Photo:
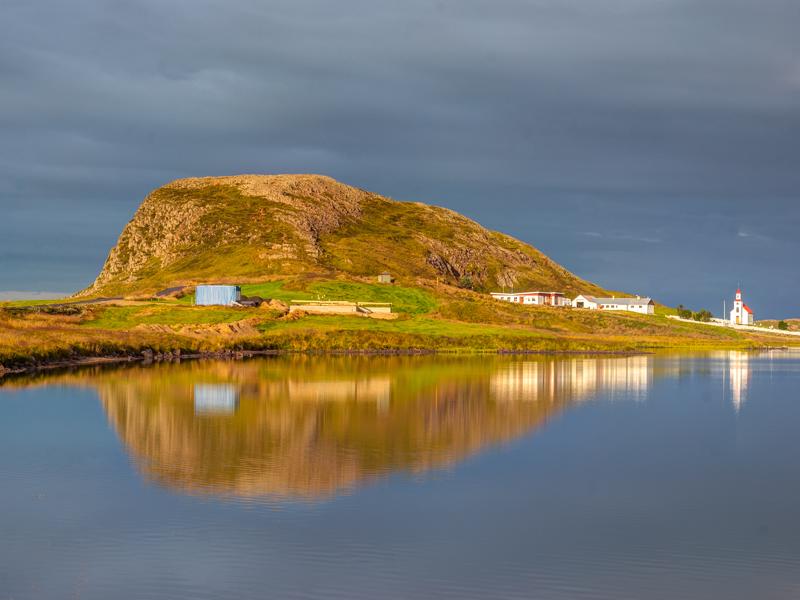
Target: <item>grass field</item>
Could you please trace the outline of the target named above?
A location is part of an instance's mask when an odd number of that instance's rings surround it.
[[[69,314],[47,314],[39,303],[7,303],[0,307],[0,363],[7,368],[82,357],[138,354],[146,349],[162,352],[178,350],[191,353],[238,349],[328,352],[433,350],[443,352],[549,351],[646,351],[664,348],[685,349],[737,349],[798,344],[799,340],[763,333],[750,333],[667,319],[668,308],[652,316],[543,307],[528,307],[494,301],[484,295],[447,286],[410,287],[381,285],[359,281],[327,280],[307,278],[245,285],[242,293],[281,300],[310,299],[392,302],[397,320],[379,320],[355,316],[310,315],[300,316],[268,308],[193,307],[191,295],[177,300],[138,301],[70,307]]]
[[[129,329],[141,325],[160,325],[175,326],[199,324],[204,325],[236,322],[251,316],[248,309],[220,307],[200,307],[171,304],[155,304],[151,306],[109,306],[94,313],[92,317],[81,323],[82,327],[113,330]]]
[[[0,308],[5,307],[19,307],[38,306],[42,306],[64,302],[64,299],[40,299],[36,300],[19,300],[0,302]]]
[[[393,311],[408,314],[424,314],[436,309],[437,302],[434,296],[424,289],[390,285],[371,284],[351,281],[311,281],[302,286],[302,281],[288,282],[284,279],[270,282],[242,285],[243,296],[259,296],[266,299],[277,299],[288,303],[294,300],[335,300],[369,302],[387,302],[393,304]],[[192,304],[195,296],[190,293],[179,300],[184,304]]]

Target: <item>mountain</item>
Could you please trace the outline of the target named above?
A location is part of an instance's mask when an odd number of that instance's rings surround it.
[[[365,278],[387,271],[399,281],[411,284],[437,281],[486,291],[507,287],[602,294],[604,290],[577,277],[533,247],[504,234],[492,231],[451,210],[416,202],[400,202],[317,175],[244,175],[181,179],[150,192],[123,231],[95,282],[79,294],[86,296],[152,292],[170,286],[209,282],[256,282],[280,277]]]

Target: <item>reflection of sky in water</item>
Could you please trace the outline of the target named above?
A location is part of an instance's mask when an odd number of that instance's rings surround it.
[[[799,403],[800,357],[797,353],[749,354],[723,352],[711,355],[540,359],[536,358],[276,360],[156,366],[147,370],[113,370],[46,378],[35,388],[0,387],[0,591],[13,598],[171,598],[175,597],[422,598],[793,598],[800,587],[800,477]],[[238,408],[219,419],[195,413],[199,390],[202,404],[230,406],[230,388],[238,394]]]

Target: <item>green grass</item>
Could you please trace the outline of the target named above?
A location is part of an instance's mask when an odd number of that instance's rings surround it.
[[[309,286],[309,292],[317,298],[324,300],[338,300],[372,302],[387,302],[392,304],[393,312],[412,314],[425,314],[435,309],[437,304],[433,296],[429,293],[421,289],[394,285],[370,284],[334,281],[334,282],[315,283]]]
[[[253,284],[247,284],[242,286],[242,294],[246,296],[259,296],[266,299],[275,299],[287,302],[294,300],[307,300],[317,298],[314,294],[302,289],[293,289],[285,287],[288,283],[284,280],[275,281]]]
[[[42,306],[52,304],[59,304],[69,299],[41,299],[39,300],[19,300],[0,302],[0,308],[5,307],[17,307],[38,306]]]
[[[594,337],[598,344],[612,340],[627,346],[655,344],[673,345],[683,338],[690,344],[712,342],[737,343],[743,340],[740,334],[731,330],[669,320],[661,310],[656,316],[563,309],[524,307],[495,301],[482,295],[462,291],[446,291],[338,280],[328,281],[310,278],[303,278],[243,285],[243,294],[286,301],[319,299],[393,303],[393,312],[401,313],[398,320],[378,320],[347,316],[309,316],[299,320],[279,319],[271,312],[221,307],[193,307],[191,295],[178,302],[165,302],[145,307],[108,307],[86,326],[119,330],[142,324],[179,325],[232,322],[246,318],[254,318],[264,336],[309,335],[316,331],[329,336],[337,334],[345,336],[354,332],[373,335],[420,336],[427,338],[463,338],[466,344],[476,346],[490,337],[537,340],[556,336],[563,345],[569,339],[588,341]]]
[[[185,306],[176,304],[168,305],[154,304],[143,306],[110,306],[99,308],[94,317],[81,324],[85,327],[116,330],[129,329],[141,324],[150,325],[161,325],[176,326],[198,324],[209,325],[234,322],[253,316],[252,312],[245,309],[222,307],[203,307]]]
[[[242,295],[247,296],[257,296],[289,302],[295,300],[328,300],[360,302],[391,302],[393,312],[397,312],[415,315],[429,313],[436,309],[437,301],[432,294],[422,289],[395,285],[372,284],[346,281],[313,281],[304,285],[302,281],[288,282],[284,280],[242,285]],[[179,302],[183,304],[193,304],[194,294],[183,296]]]
[[[276,299],[285,301],[314,299],[314,296],[307,291],[287,289],[284,287],[287,282],[283,280],[251,284],[246,284],[241,286],[243,296],[259,296],[266,299]],[[193,304],[195,299],[195,295],[193,292],[182,297],[177,301],[182,304]]]
[[[266,333],[282,331],[298,331],[302,330],[323,331],[367,331],[401,333],[420,335],[443,336],[506,335],[531,335],[524,330],[504,327],[447,321],[432,318],[420,317],[396,320],[380,320],[350,316],[320,315],[293,321],[272,321],[261,324],[258,329]]]
[[[366,281],[333,279],[319,273],[243,285],[243,294],[287,301],[317,299],[391,303],[399,318],[387,320],[341,315],[282,316],[281,311],[224,307],[193,307],[192,297],[136,303],[83,306],[71,314],[49,314],[21,307],[0,309],[0,364],[10,365],[83,356],[104,356],[152,349],[159,351],[203,352],[227,349],[278,350],[297,352],[395,351],[490,352],[501,350],[590,352],[595,351],[644,351],[669,348],[688,350],[737,349],[770,346],[800,345],[800,341],[769,335],[769,330],[753,334],[697,323],[686,323],[666,318],[670,310],[660,308],[655,316],[547,307],[528,307],[495,301],[486,295],[442,285],[383,285]],[[227,327],[221,325],[247,320],[247,327]]]
[[[9,309],[0,310],[0,363],[7,367],[81,357],[136,354],[147,348],[162,352],[180,350],[187,353],[225,350],[281,350],[293,352],[314,352],[427,350],[449,352],[490,352],[505,350],[588,352],[597,351],[642,351],[668,348],[685,350],[746,349],[758,347],[800,345],[800,341],[769,335],[769,331],[753,334],[699,324],[676,322],[661,316],[637,317],[551,309],[520,310],[515,324],[466,322],[443,318],[438,313],[407,315],[396,320],[379,320],[354,316],[309,316],[298,318],[278,318],[274,311],[215,307],[196,307],[173,302],[162,302],[131,306],[105,306],[86,307],[77,315],[53,315]],[[246,319],[258,328],[258,334],[248,327],[238,330],[213,326]],[[163,325],[169,328],[138,328],[137,325]],[[180,331],[183,325],[191,325],[188,331]]]

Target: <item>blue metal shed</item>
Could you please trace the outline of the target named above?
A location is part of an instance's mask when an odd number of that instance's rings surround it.
[[[218,305],[229,306],[241,299],[241,290],[240,286],[232,285],[197,285],[195,295],[195,305]]]

